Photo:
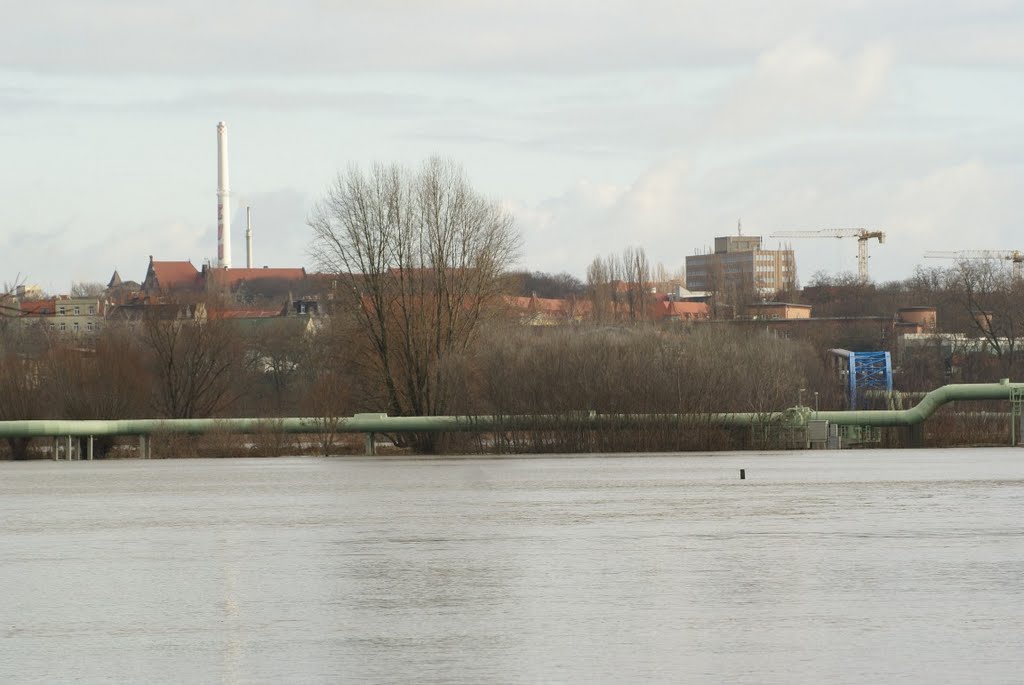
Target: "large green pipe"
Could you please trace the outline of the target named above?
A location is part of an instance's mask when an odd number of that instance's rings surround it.
[[[385,414],[359,414],[334,421],[312,418],[257,419],[253,418],[192,419],[89,420],[85,421],[47,420],[0,421],[0,437],[16,437],[132,435],[149,435],[157,433],[182,433],[189,434],[218,433],[248,434],[277,432],[306,434],[326,432],[349,433],[376,433],[486,431],[521,429],[599,428],[634,423],[680,422],[695,425],[749,426],[753,424],[777,423],[790,426],[802,426],[811,418],[824,419],[839,425],[884,426],[909,426],[921,423],[947,402],[959,400],[1008,400],[1012,389],[1024,389],[1024,383],[1013,383],[1005,380],[998,383],[946,385],[926,394],[917,406],[903,410],[828,411],[815,412],[807,407],[791,408],[781,412],[763,413],[675,414],[601,414],[590,412],[560,415],[390,417]]]
[[[910,426],[920,424],[937,411],[939,407],[949,402],[967,400],[1009,400],[1013,389],[1024,392],[1024,383],[1010,383],[1008,379],[1004,379],[998,383],[962,384],[949,384],[927,393],[916,406],[908,409],[898,410],[826,411],[814,412],[810,410],[804,410],[805,419],[812,418],[827,420],[834,424],[883,427],[888,426]]]
[[[781,420],[781,414],[761,414],[743,413],[700,415],[680,414],[599,414],[592,412],[560,415],[450,416],[394,417],[383,414],[358,414],[353,417],[341,417],[335,421],[311,418],[258,419],[254,418],[98,420],[40,420],[0,421],[0,437],[93,436],[114,435],[121,436],[163,433],[198,434],[213,433],[250,434],[275,432],[305,434],[328,432],[347,433],[385,433],[481,431],[578,427],[582,425],[594,428],[631,423],[651,423],[668,421],[705,422],[716,425],[742,425]]]

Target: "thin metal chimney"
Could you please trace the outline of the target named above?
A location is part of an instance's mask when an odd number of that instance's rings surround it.
[[[246,264],[246,268],[253,269],[252,231],[251,224],[251,206],[246,206],[246,221],[247,225],[246,232],[246,249],[247,255]]]
[[[222,120],[217,125],[218,159],[218,186],[217,190],[218,206],[217,231],[218,242],[217,255],[217,266],[223,268],[231,268],[230,219],[230,200],[226,124]]]

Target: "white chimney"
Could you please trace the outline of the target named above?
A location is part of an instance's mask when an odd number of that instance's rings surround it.
[[[226,123],[222,121],[217,123],[218,161],[218,187],[217,191],[218,205],[217,232],[218,241],[217,258],[217,266],[223,268],[231,268],[230,219],[230,201]]]
[[[251,224],[251,207],[247,206],[246,211],[247,226],[246,231],[246,249],[247,255],[246,264],[246,268],[253,269],[252,233]]]

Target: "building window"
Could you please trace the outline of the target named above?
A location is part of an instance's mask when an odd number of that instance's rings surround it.
[[[66,322],[61,322],[60,325],[60,329],[62,332],[66,332],[67,328],[67,326]]]
[[[87,330],[91,332],[91,330],[92,332],[94,327],[92,322],[88,322],[86,325]]]
[[[55,325],[54,323],[50,323],[49,326],[50,330],[54,330],[55,329]]]
[[[76,333],[80,331],[80,325],[77,321],[73,323],[73,329]]]
[[[58,315],[62,316],[66,314],[66,310],[65,306],[61,305],[57,308]]]
[[[80,306],[76,305],[73,309],[75,317],[80,315]]]
[[[94,305],[89,305],[88,310],[88,314],[93,315],[97,314],[96,313],[96,306]]]

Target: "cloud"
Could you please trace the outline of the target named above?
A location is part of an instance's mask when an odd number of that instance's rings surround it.
[[[797,251],[798,268],[804,282],[813,272],[855,271],[857,247],[855,239],[771,239],[769,234],[783,229],[813,231],[827,228],[860,227],[887,232],[886,244],[870,243],[872,277],[879,281],[907,278],[926,250],[989,249],[1021,249],[1017,224],[1017,190],[1024,182],[1024,174],[1013,166],[975,159],[957,162],[955,149],[937,162],[928,143],[907,142],[900,145],[838,146],[827,154],[812,155],[804,144],[770,152],[753,162],[737,167],[671,159],[654,164],[622,188],[582,183],[533,207],[519,207],[516,213],[525,235],[525,264],[531,268],[582,274],[594,256],[620,252],[627,246],[642,246],[652,261],[673,268],[684,263],[685,256],[709,248],[715,236],[733,234],[740,218],[746,235],[762,235],[768,248],[788,243]],[[902,161],[898,164],[886,164],[885,152]],[[755,173],[756,166],[772,169],[770,174]]]
[[[955,0],[938,5],[927,0],[852,0],[824,3],[817,0],[687,0],[604,1],[564,0],[438,0],[434,2],[334,0],[223,0],[215,4],[200,0],[52,0],[7,8],[0,32],[0,67],[73,73],[260,74],[345,74],[387,71],[439,71],[488,74],[499,72],[567,73],[743,65],[795,36],[808,36],[844,55],[877,42],[897,47],[900,59],[922,64],[1024,65],[1024,7],[1011,0]]]
[[[254,73],[346,73],[378,70],[488,72],[496,70],[535,71],[583,71],[613,68],[628,69],[698,62],[710,52],[725,55],[747,54],[804,12],[762,12],[753,0],[731,3],[648,0],[641,11],[625,0],[597,3],[568,0],[557,3],[528,0],[405,2],[298,1],[285,4],[273,0],[225,1],[212,4],[198,0],[181,0],[171,3],[152,0],[56,0],[40,5],[24,5],[10,13],[0,34],[0,66],[73,72]],[[808,0],[789,4],[806,11],[815,6]],[[760,21],[735,20],[760,14]],[[706,30],[718,25],[720,32]]]
[[[852,123],[863,117],[883,96],[892,65],[892,51],[880,45],[868,46],[851,55],[844,57],[807,38],[794,38],[773,47],[760,55],[747,75],[736,82],[711,114],[711,131],[719,136],[777,133],[781,130]]]
[[[888,222],[922,249],[949,250],[982,249],[1008,250],[1024,248],[1014,225],[1020,213],[1015,206],[1015,199],[1024,180],[1021,173],[993,167],[976,158],[962,163],[937,168],[919,177],[906,179],[895,188],[887,212]]]
[[[311,200],[308,195],[293,189],[280,189],[233,196],[232,245],[233,265],[237,267],[245,266],[246,257],[245,231],[246,227],[246,206],[252,207],[253,247],[254,266],[291,267],[308,266],[309,230],[306,225]]]
[[[516,205],[510,206],[524,232],[525,260],[527,268],[580,274],[595,256],[621,252],[626,246],[638,246],[650,250],[676,240],[681,228],[692,213],[693,200],[689,186],[689,164],[685,159],[671,158],[652,165],[626,187],[582,180],[560,195],[546,200],[534,207]]]

